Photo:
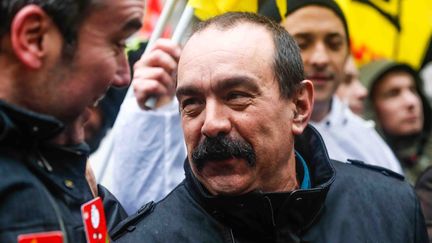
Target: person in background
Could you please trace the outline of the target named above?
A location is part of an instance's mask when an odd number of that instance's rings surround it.
[[[427,235],[423,217],[413,189],[398,173],[360,163],[343,163],[329,159],[324,143],[319,133],[307,123],[313,112],[314,89],[311,80],[305,80],[300,51],[293,38],[277,23],[257,14],[233,12],[221,15],[199,24],[184,47],[178,65],[176,95],[180,108],[182,126],[187,149],[187,157],[184,164],[186,179],[162,200],[155,205],[151,202],[121,224],[113,234],[114,242],[388,242],[427,242]]]
[[[127,38],[140,28],[145,3],[140,0],[107,0],[103,1],[91,0],[82,1],[62,0],[2,0],[0,7],[0,110],[0,242],[17,242],[20,237],[33,237],[37,233],[46,234],[53,231],[59,232],[64,242],[87,242],[80,207],[94,197],[85,176],[89,148],[84,142],[84,124],[89,116],[89,111],[100,99],[110,86],[126,86],[130,81],[129,68],[124,51],[124,45]]]
[[[169,40],[162,40],[135,65],[135,71],[140,70],[133,80],[136,99],[125,100],[113,130],[114,134],[112,173],[107,176],[108,180],[103,182],[122,203],[128,213],[133,213],[145,202],[151,200],[160,200],[184,178],[183,161],[186,151],[181,127],[177,101],[173,100],[175,80],[172,72],[176,70],[180,48]],[[367,163],[384,167],[402,174],[400,165],[390,148],[370,125],[350,111],[335,95],[336,88],[344,77],[344,66],[349,54],[348,31],[345,18],[339,6],[333,1],[289,0],[288,5],[288,15],[281,25],[293,35],[299,45],[306,73],[315,84],[314,89],[315,93],[312,122],[322,134],[331,158],[342,161],[353,160],[361,160]],[[145,110],[145,103],[150,96],[159,97],[155,110]],[[300,16],[305,8],[310,16]]]
[[[420,71],[420,76],[423,81],[423,85],[425,94],[428,99],[429,104],[432,106],[432,61],[430,61],[423,66]]]
[[[345,77],[344,68],[349,56],[349,29],[344,15],[338,4],[331,0],[287,0],[288,9],[286,18],[280,24],[293,36],[300,48],[303,62],[305,69],[306,78],[313,82],[315,95],[313,110],[310,123],[318,129],[326,144],[330,158],[342,161],[353,160],[359,160],[372,165],[381,166],[402,174],[399,162],[389,147],[372,127],[364,120],[350,111],[335,94],[337,88]]]
[[[106,138],[115,122],[121,105],[126,95],[129,86],[124,87],[110,87],[103,98],[97,105],[91,109],[91,114],[89,119],[85,124],[85,142],[89,145],[91,154],[90,161],[98,150],[99,147],[102,141]],[[130,67],[133,67],[135,63],[139,60],[145,49],[147,41],[135,36],[128,39],[128,43],[126,49],[127,56]],[[133,74],[133,69],[130,69],[132,77]]]
[[[94,153],[98,148],[101,142],[110,130],[113,125],[115,121],[121,104],[127,91],[127,87],[124,88],[110,87],[102,100],[96,106],[91,108],[91,114],[88,120],[85,124],[85,142],[89,145],[90,149],[90,153]]]
[[[111,132],[113,143],[110,161],[100,183],[107,187],[118,199],[128,214],[134,213],[142,205],[150,200],[159,200],[165,196],[184,178],[183,163],[186,152],[179,114],[177,101],[171,102],[175,91],[175,79],[172,74],[177,67],[177,63],[182,49],[170,39],[158,39],[148,52],[137,61],[134,66],[135,70],[132,83],[136,96],[125,97],[116,121]],[[158,101],[155,108],[151,110],[144,109],[145,102],[149,96],[158,96]],[[101,149],[105,148],[103,143]],[[99,161],[103,163],[107,161]]]
[[[336,96],[344,103],[349,107],[352,112],[361,117],[363,117],[364,113],[364,103],[368,93],[367,89],[362,84],[359,79],[359,73],[353,57],[350,55],[345,65],[345,76],[343,80],[339,85],[336,91]]]
[[[432,242],[432,166],[431,166],[426,169],[419,175],[417,180],[415,184],[415,190],[419,198],[424,216],[425,218],[425,222],[428,232],[429,238],[429,242]]]
[[[393,150],[400,161],[406,177],[414,185],[418,175],[424,171],[426,167],[432,165],[432,119],[431,108],[422,90],[421,81],[416,71],[412,69],[409,65],[389,60],[378,60],[370,63],[360,68],[360,78],[362,82],[369,90],[369,95],[366,102],[366,111],[365,116],[376,122],[376,128]]]

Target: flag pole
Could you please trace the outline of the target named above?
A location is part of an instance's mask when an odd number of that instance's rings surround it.
[[[190,24],[191,21],[193,17],[194,11],[193,7],[186,5],[186,6],[182,14],[173,34],[171,39],[177,44],[180,44],[181,40],[183,37],[185,33],[187,28]],[[157,99],[158,98],[153,97],[149,97],[145,103],[145,106],[154,109],[156,105]]]
[[[194,10],[192,6],[187,5],[184,10],[180,19],[173,34],[172,39],[176,44],[180,44],[181,41],[185,34],[188,27],[189,27],[192,20],[194,14]]]

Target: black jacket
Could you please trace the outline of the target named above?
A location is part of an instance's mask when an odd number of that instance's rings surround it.
[[[387,242],[392,243],[427,242],[427,236],[423,217],[416,197],[411,187],[404,181],[402,176],[385,169],[365,165],[360,162],[353,161],[352,164],[330,161],[321,137],[315,129],[308,127],[302,136],[296,137],[296,149],[307,162],[311,177],[312,188],[283,193],[269,193],[255,192],[235,197],[212,197],[203,187],[192,174],[187,162],[185,163],[186,179],[164,199],[156,204],[151,203],[142,208],[138,213],[119,225],[112,236],[116,242],[320,242]]]
[[[0,101],[0,243],[17,242],[17,236],[21,234],[65,229],[69,243],[86,242],[84,232],[80,209],[81,204],[92,199],[92,194],[85,178],[85,170],[89,147],[83,144],[75,147],[63,147],[52,145],[48,141],[61,132],[63,125],[54,118],[35,113],[12,106]]]

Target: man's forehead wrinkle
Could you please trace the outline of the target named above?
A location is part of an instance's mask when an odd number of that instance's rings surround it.
[[[211,51],[189,53],[182,58],[180,62],[179,69],[182,73],[188,76],[188,74],[197,75],[196,69],[199,69],[201,75],[201,79],[207,76],[206,79],[211,78],[215,74],[219,72],[218,70],[225,69],[225,67],[230,67],[233,65],[226,65],[224,64],[228,56],[235,57],[247,58],[246,53],[234,53],[229,50],[221,49],[209,50]],[[192,65],[195,67],[191,69],[185,68]],[[210,60],[203,62],[199,60]],[[182,74],[181,76],[183,79],[184,77]]]

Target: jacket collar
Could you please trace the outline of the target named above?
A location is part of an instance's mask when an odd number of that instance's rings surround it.
[[[296,137],[295,144],[295,149],[302,155],[306,162],[310,173],[311,184],[311,189],[300,189],[289,192],[279,193],[267,193],[256,191],[244,195],[229,197],[212,196],[207,191],[192,173],[188,161],[185,162],[186,182],[186,186],[194,198],[204,209],[216,219],[232,229],[234,234],[262,241],[272,241],[283,238],[285,239],[298,240],[298,235],[308,228],[318,216],[324,204],[325,199],[330,186],[334,180],[335,172],[332,166],[322,139],[318,132],[312,126],[308,126],[301,136]],[[276,213],[274,209],[275,205],[278,209]]]
[[[19,145],[31,143],[42,140],[49,140],[61,132],[63,128],[63,124],[55,118],[28,110],[5,102],[0,99],[0,143],[5,142],[9,144]]]
[[[23,160],[35,174],[48,181],[51,186],[69,195],[73,198],[81,200],[86,199],[90,199],[88,187],[85,177],[86,162],[88,157],[89,149],[88,145],[84,143],[70,146],[63,146],[50,143],[50,140],[60,133],[63,129],[63,124],[53,117],[37,113],[12,105],[0,100],[0,145],[7,151],[14,153],[7,147],[12,147],[16,150],[20,150],[21,156]]]

